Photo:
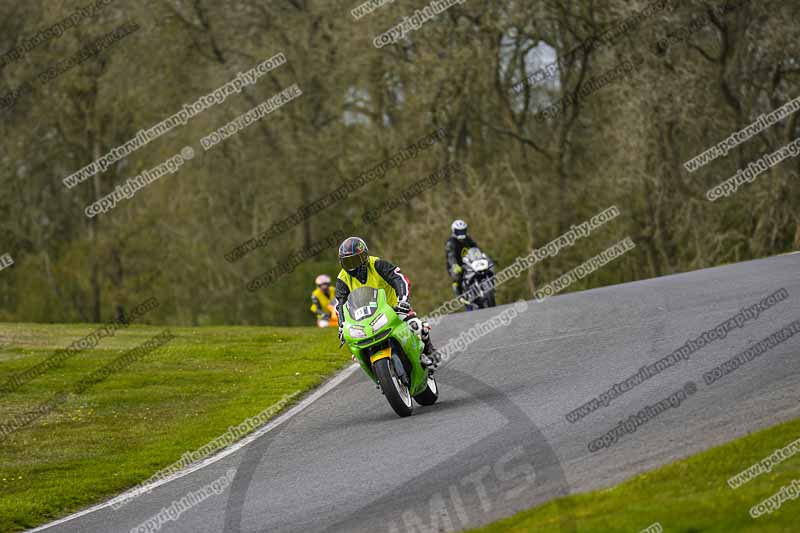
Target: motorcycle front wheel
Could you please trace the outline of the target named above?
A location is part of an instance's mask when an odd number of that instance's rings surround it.
[[[486,299],[486,307],[489,308],[494,307],[496,306],[495,293],[493,289],[491,292],[487,294]]]
[[[391,358],[385,358],[376,362],[373,367],[376,377],[380,383],[381,389],[390,405],[397,415],[401,417],[406,417],[411,415],[413,411],[412,397],[408,388],[401,380],[398,376],[394,365]]]

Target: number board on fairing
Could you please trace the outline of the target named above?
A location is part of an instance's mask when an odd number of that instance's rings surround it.
[[[367,306],[360,307],[354,310],[353,315],[354,320],[359,321],[363,319],[372,315],[377,309],[377,302],[372,302]]]

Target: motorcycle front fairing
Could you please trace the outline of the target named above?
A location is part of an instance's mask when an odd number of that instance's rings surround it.
[[[401,319],[388,303],[384,290],[367,287],[361,287],[351,293],[343,308],[343,332],[346,343],[364,372],[377,384],[377,379],[373,370],[373,363],[382,358],[398,355],[406,372],[410,377],[410,388],[412,395],[421,393],[427,386],[427,373],[420,363],[420,355],[424,347],[420,338],[412,332],[407,323]]]

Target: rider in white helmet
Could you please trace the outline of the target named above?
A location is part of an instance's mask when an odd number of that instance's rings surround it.
[[[311,293],[311,305],[310,310],[314,313],[318,320],[330,320],[331,317],[330,312],[331,305],[335,302],[335,294],[334,289],[331,285],[331,278],[325,274],[321,274],[315,278],[316,289]]]
[[[468,225],[464,220],[458,219],[451,224],[451,235],[447,241],[445,247],[446,253],[447,269],[452,281],[453,292],[457,298],[463,293],[461,285],[463,280],[462,258],[469,248],[478,247],[477,243],[468,235]]]

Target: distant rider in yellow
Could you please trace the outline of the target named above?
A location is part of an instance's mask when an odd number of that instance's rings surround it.
[[[410,282],[400,269],[388,261],[375,256],[370,256],[365,241],[357,237],[349,237],[342,242],[339,248],[339,259],[342,269],[337,277],[335,293],[336,301],[336,310],[340,317],[344,316],[342,309],[352,291],[364,286],[385,290],[388,302],[405,321],[416,316],[408,300],[410,293]],[[423,322],[421,331],[424,348],[421,358],[422,366],[430,366],[439,363],[441,359],[430,338],[430,324]],[[343,340],[343,324],[344,320],[340,318],[339,325],[339,339]]]
[[[310,309],[315,315],[318,320],[331,320],[330,305],[333,303],[335,294],[333,287],[331,285],[331,278],[324,273],[316,277],[315,282],[317,288],[311,293],[311,305]]]

